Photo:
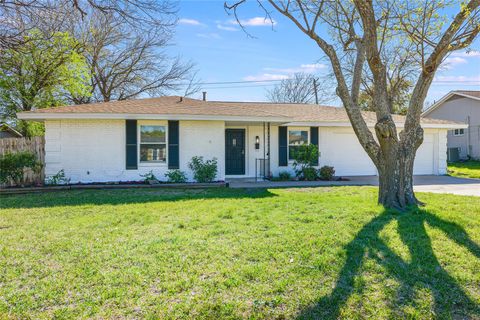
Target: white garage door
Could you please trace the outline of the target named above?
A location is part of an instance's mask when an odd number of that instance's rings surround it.
[[[414,166],[414,174],[419,175],[429,175],[434,174],[434,134],[425,134],[423,143],[418,149],[415,159]]]
[[[332,151],[332,163],[335,169],[335,174],[339,176],[372,175],[376,175],[377,173],[375,166],[359,142],[354,133],[335,133],[331,142],[333,144]]]

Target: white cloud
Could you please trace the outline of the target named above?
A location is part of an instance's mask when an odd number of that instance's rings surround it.
[[[248,19],[240,20],[240,24],[244,26],[270,26],[275,25],[278,23],[274,20],[269,18],[261,17],[256,17]],[[235,20],[230,20],[228,24],[232,24],[236,25],[239,23]]]
[[[221,36],[217,33],[197,33],[196,36],[199,37],[209,39],[221,39]]]
[[[472,50],[468,52],[467,51],[461,52],[454,52],[450,55],[453,57],[471,58],[472,57],[480,57],[480,51]]]
[[[473,84],[476,82],[480,84],[480,75],[475,75],[477,76],[438,76],[434,78],[434,83],[438,81],[443,82],[472,82]]]
[[[281,80],[288,79],[292,77],[294,73],[302,72],[303,73],[315,73],[322,69],[328,68],[327,66],[319,63],[313,64],[301,64],[300,66],[288,68],[273,68],[267,67],[263,68],[264,73],[244,77],[243,80],[248,81],[253,81],[276,80]]]
[[[194,19],[182,18],[183,19],[179,19],[178,22],[180,24],[186,25],[199,26],[203,26],[204,24],[199,21]]]
[[[454,68],[456,66],[467,63],[467,61],[465,58],[459,57],[447,57],[442,63],[442,68],[445,69],[450,70]]]
[[[231,26],[225,26],[221,24],[217,24],[217,28],[221,30],[228,31],[239,31],[239,29],[235,27]]]
[[[252,75],[244,77],[243,80],[248,81],[257,81],[276,80],[282,80],[287,79],[290,77],[288,75],[282,74],[276,74],[265,73],[257,75]]]
[[[265,71],[269,71],[283,73],[291,74],[299,72],[310,73],[314,73],[321,69],[325,69],[327,66],[323,64],[315,63],[317,64],[301,64],[300,66],[291,68],[264,68]]]

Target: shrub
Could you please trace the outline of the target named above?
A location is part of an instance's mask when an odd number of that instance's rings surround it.
[[[291,174],[287,171],[281,171],[283,172],[279,172],[279,175],[278,180],[283,181],[287,181],[291,179]]]
[[[297,149],[293,155],[294,159],[293,167],[296,173],[296,176],[303,180],[315,180],[317,177],[317,172],[313,165],[318,158],[318,146],[311,144],[306,145],[300,145]]]
[[[66,178],[64,170],[63,169],[59,171],[56,174],[51,176],[47,178],[46,184],[51,185],[69,184],[70,182],[70,178]]]
[[[325,180],[332,180],[335,174],[335,172],[334,167],[328,166],[324,166],[319,169],[319,173],[320,179]]]
[[[29,168],[36,172],[37,172],[41,169],[42,165],[37,159],[35,154],[28,152],[24,151],[24,152],[11,153],[7,153],[0,157],[0,183],[6,183],[11,180],[18,185],[23,181],[24,177],[24,169]]]
[[[170,183],[185,183],[187,180],[186,174],[182,171],[177,169],[173,170],[169,170],[165,175]]]
[[[194,178],[196,181],[201,183],[210,182],[214,181],[217,173],[217,159],[215,158],[208,160],[204,161],[202,156],[193,156],[188,166],[193,172]]]
[[[144,174],[140,174],[140,176],[144,178],[144,182],[147,183],[153,182],[157,182],[159,181],[155,175],[153,174],[153,170],[148,171],[150,172]]]

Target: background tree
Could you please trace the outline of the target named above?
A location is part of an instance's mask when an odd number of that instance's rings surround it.
[[[90,68],[91,80],[91,94],[84,97],[73,97],[74,103],[85,103],[97,101],[124,100],[142,96],[162,95],[170,91],[179,90],[178,83],[187,81],[192,77],[193,63],[189,62],[182,62],[180,57],[169,57],[164,50],[169,46],[175,22],[169,25],[165,23],[158,27],[153,25],[148,31],[135,29],[128,23],[112,14],[94,13],[84,20],[76,19],[71,31],[84,45],[84,55]],[[168,11],[165,15],[170,15]]]
[[[50,18],[53,16],[66,16],[66,14],[76,14],[83,19],[94,13],[99,13],[107,15],[113,14],[120,20],[130,25],[137,30],[143,30],[147,31],[151,28],[160,28],[164,26],[168,28],[176,19],[177,6],[172,1],[142,0],[55,0],[51,1],[41,0],[14,0],[10,1],[0,1],[0,44],[0,48],[11,48],[22,43],[27,39],[23,36],[33,28],[39,28],[38,24],[45,23],[51,24],[53,21],[45,21],[46,17]],[[165,13],[173,20],[165,20]],[[58,20],[57,22],[66,22],[64,21]]]
[[[16,118],[16,112],[56,106],[65,102],[67,96],[81,96],[88,95],[89,91],[88,80],[89,74],[87,65],[83,56],[79,51],[81,47],[76,40],[67,33],[58,32],[47,37],[38,30],[31,30],[22,45],[18,46],[14,49],[8,49],[0,52],[0,102],[2,119],[10,122]],[[36,125],[19,122],[16,127],[28,136],[37,134],[34,129],[39,127]]]
[[[329,87],[326,81],[320,81],[315,75],[300,72],[298,73],[294,73],[291,78],[285,79],[271,89],[267,91],[267,97],[269,101],[281,103],[315,103],[315,83],[318,97],[318,103],[324,103],[332,99],[332,93],[328,91]]]
[[[444,59],[453,51],[467,48],[480,32],[480,0],[471,0],[465,3],[439,1],[435,0],[377,1],[368,0],[334,1],[321,0],[317,1],[288,0],[280,1],[268,0],[268,4],[275,10],[287,18],[317,45],[330,61],[337,85],[336,92],[341,100],[360,143],[375,165],[379,174],[379,203],[387,207],[403,210],[409,206],[420,204],[413,191],[413,168],[416,151],[423,141],[423,130],[420,124],[420,118],[425,98],[436,72]],[[389,93],[389,78],[393,66],[401,62],[398,58],[389,63],[385,59],[385,53],[395,47],[410,51],[417,70],[411,77],[414,81],[408,104],[403,131],[399,132],[392,116],[393,105]],[[366,68],[371,79],[372,99],[371,106],[376,115],[375,134],[370,131],[362,115],[359,99]],[[451,4],[456,5],[457,13],[450,19],[445,13],[445,8]],[[243,0],[224,6],[237,16],[237,7],[247,0]],[[269,17],[270,13],[263,2],[257,1]],[[328,38],[317,32],[321,28],[328,31]],[[348,64],[345,58],[353,55],[353,64]],[[348,74],[344,69],[352,67]]]

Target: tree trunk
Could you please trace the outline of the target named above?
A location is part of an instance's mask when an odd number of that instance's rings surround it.
[[[375,127],[381,149],[381,153],[377,159],[377,167],[379,175],[379,188],[378,203],[387,208],[392,208],[403,211],[412,206],[424,205],[416,199],[413,189],[413,167],[416,151],[423,141],[423,131],[420,127],[413,131],[414,133],[407,136],[403,130],[400,134],[399,140],[394,122],[391,119],[379,121]]]

